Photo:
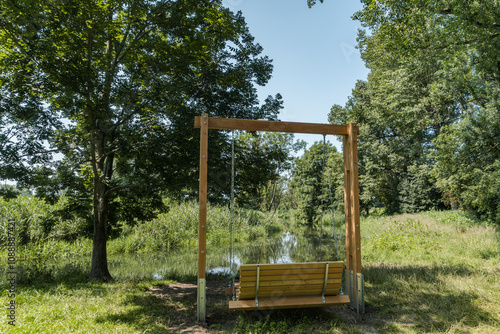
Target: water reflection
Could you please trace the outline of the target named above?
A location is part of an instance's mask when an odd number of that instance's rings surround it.
[[[287,232],[266,242],[258,242],[248,245],[239,245],[235,247],[234,257],[231,262],[231,251],[229,246],[212,246],[207,249],[207,274],[208,278],[220,277],[237,276],[240,264],[265,263],[286,263],[336,260],[334,241],[330,235],[316,231],[308,231],[302,235],[297,235]],[[120,254],[108,256],[108,264],[111,275],[117,280],[126,279],[166,279],[195,280],[197,275],[197,249],[191,248],[183,248],[168,251],[132,254]],[[76,271],[83,276],[90,266],[90,259],[86,258],[73,259],[48,260],[28,262],[26,261],[18,263],[18,269],[34,279],[44,272],[49,281],[54,281],[58,276],[62,280],[66,277],[71,277],[70,273]],[[23,280],[27,285],[31,280]],[[0,271],[6,269],[0,267]],[[340,260],[344,260],[341,255]]]
[[[331,236],[312,231],[300,236],[287,232],[278,237],[268,241],[241,246],[236,246],[232,262],[230,246],[208,247],[207,252],[207,275],[226,277],[237,274],[241,264],[263,263],[285,263],[336,260],[335,248]],[[109,260],[110,273],[117,278],[149,278],[160,279],[186,277],[196,278],[197,272],[197,249],[179,249],[172,251],[141,254],[126,254],[111,256]]]

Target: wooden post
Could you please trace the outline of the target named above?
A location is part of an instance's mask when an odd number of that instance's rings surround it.
[[[359,189],[358,168],[358,153],[357,146],[358,126],[354,123],[348,123],[348,134],[344,139],[345,176],[346,222],[346,249],[348,246],[347,257],[347,272],[353,271],[353,277],[361,273],[361,256],[360,233]],[[354,278],[353,281],[348,283],[353,285],[353,295],[350,300],[355,303],[357,299],[357,293],[358,289],[356,280]]]
[[[354,284],[351,274],[353,261],[352,239],[351,220],[351,181],[350,183],[351,175],[351,171],[350,142],[348,137],[346,134],[343,138],[344,175],[344,193],[345,215],[345,230],[346,238],[345,236],[346,248],[346,273],[345,277],[346,283],[346,292],[350,298],[350,305],[352,309],[354,306],[354,291],[351,287],[351,284]]]
[[[208,139],[208,114],[201,114],[200,147],[200,163],[199,186],[199,222],[198,233],[199,237],[198,246],[198,280],[197,317],[198,321],[205,322],[206,318],[206,255],[207,205],[207,191],[208,187],[207,183]]]
[[[351,171],[351,206],[352,214],[351,214],[353,234],[353,248],[355,256],[354,261],[355,274],[361,273],[361,255],[360,232],[360,219],[359,196],[359,178],[358,157],[357,138],[359,131],[358,126],[354,123],[350,123],[350,136],[352,143],[350,144],[351,156],[351,162],[352,166]]]

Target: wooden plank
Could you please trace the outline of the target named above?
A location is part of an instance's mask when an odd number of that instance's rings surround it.
[[[260,271],[260,276],[273,276],[304,275],[317,274],[315,275],[323,274],[324,276],[325,268],[313,268],[311,269],[300,269],[296,270],[290,269],[275,269],[269,270],[265,269]],[[256,269],[252,269],[250,270],[240,270],[240,277],[251,277],[256,275]],[[343,267],[333,267],[328,270],[329,275],[338,275],[343,273]]]
[[[273,281],[296,280],[319,279],[324,279],[324,273],[310,274],[305,273],[303,274],[299,274],[265,275],[260,275],[260,281]],[[256,282],[256,275],[252,275],[250,276],[240,276],[240,282]],[[337,272],[335,273],[329,273],[328,278],[335,278],[342,279],[342,272]]]
[[[322,283],[320,284],[315,284],[293,285],[270,286],[260,286],[259,288],[259,292],[262,291],[286,290],[298,290],[302,289],[306,290],[313,289],[320,289],[324,288]],[[253,286],[246,286],[240,287],[240,291],[255,291],[255,285],[251,285]],[[329,283],[327,285],[327,289],[332,289],[336,288],[340,286],[340,280],[339,282]]]
[[[256,131],[281,132],[318,134],[335,135],[348,135],[348,130],[347,125],[339,125],[310,123],[290,122],[272,121],[258,120],[238,119],[216,118],[209,117],[209,129],[222,129],[226,130],[233,129],[237,130]],[[200,117],[195,117],[195,122],[194,127],[199,128],[201,123]]]
[[[320,296],[316,297],[293,297],[269,299],[259,299],[259,307],[255,307],[255,300],[247,300],[229,301],[229,309],[232,310],[245,311],[261,309],[274,309],[297,308],[319,307],[330,306],[337,306],[349,304],[349,296],[345,295],[346,296],[325,296],[325,304]]]
[[[309,296],[321,296],[323,288],[315,288],[317,289],[295,290],[277,290],[259,291],[259,300],[262,298],[271,298],[286,297]],[[255,299],[255,292],[247,291],[242,291],[238,296],[239,300],[251,299]],[[340,285],[337,288],[327,289],[324,296],[333,296],[337,295],[340,289]]]
[[[292,292],[296,292],[295,295],[300,295],[304,296],[311,295],[321,295],[323,288],[323,284],[316,284],[314,285],[290,286],[282,286],[260,287],[259,290],[259,296],[262,297],[262,294],[268,292],[278,292],[282,294],[287,294]],[[239,289],[238,294],[248,296],[251,298],[255,296],[256,287],[248,287]],[[336,295],[340,289],[340,282],[335,284],[327,284],[327,295]],[[310,292],[312,291],[318,291],[316,292]]]
[[[278,273],[290,274],[295,273],[299,274],[302,273],[324,273],[325,269],[325,265],[309,268],[290,268],[291,266],[289,264],[288,268],[276,267],[271,268],[267,267],[260,267],[261,273],[271,274]],[[256,264],[255,266],[240,265],[240,272],[245,273],[243,274],[250,273],[255,273],[257,268]],[[333,265],[328,267],[328,272],[336,272],[343,271],[343,262],[338,265]]]
[[[257,265],[259,265],[261,270],[273,270],[292,269],[290,270],[298,269],[323,268],[324,273],[325,263],[329,262],[329,267],[334,268],[339,268],[337,267],[343,268],[343,261],[326,261],[324,262],[313,262],[291,263],[267,264],[242,264],[240,267],[240,271],[251,270],[255,270]]]
[[[312,279],[308,280],[293,280],[271,281],[260,281],[259,284],[260,287],[273,286],[298,286],[310,284],[323,284],[325,280],[321,279]],[[255,287],[257,282],[240,282],[240,288],[247,287]],[[340,285],[341,280],[340,278],[336,279],[337,278],[327,279],[327,283],[339,283]]]

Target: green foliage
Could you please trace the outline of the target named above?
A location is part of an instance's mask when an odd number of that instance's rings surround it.
[[[6,79],[2,76],[8,71],[5,67],[4,58],[5,57],[4,48],[11,46],[10,40],[7,44],[2,38],[1,27],[0,29],[0,74],[0,180],[18,180],[26,182],[30,179],[30,174],[39,166],[45,164],[51,160],[53,152],[44,145],[45,141],[50,138],[51,133],[59,122],[55,121],[52,123],[48,121],[47,116],[51,112],[43,111],[40,103],[30,101],[29,97],[14,93],[9,90],[10,86],[9,80],[13,78]],[[18,68],[17,75],[22,76],[27,69],[22,68]]]
[[[21,193],[16,187],[9,185],[0,185],[0,198],[3,198],[7,200],[15,198],[21,194]]]
[[[271,209],[277,210],[285,188],[284,177],[292,168],[295,159],[294,154],[301,150],[306,146],[304,141],[294,139],[294,134],[269,132],[265,133],[255,133],[248,132],[238,135],[235,145],[235,170],[236,174],[235,181],[235,193],[236,202],[241,206],[247,206],[256,209],[271,211]],[[230,185],[226,184],[226,189],[230,189]]]
[[[37,243],[46,241],[47,239],[72,240],[85,235],[86,222],[76,217],[67,216],[65,220],[59,213],[63,211],[66,204],[64,199],[54,205],[49,204],[32,196],[22,195],[14,199],[6,200],[0,198],[0,228],[2,229],[1,238],[7,238],[7,230],[9,222],[15,223],[15,234],[18,245],[23,245],[29,243]]]
[[[407,175],[398,183],[399,207],[400,211],[410,213],[421,212],[442,207],[442,203],[441,194],[439,193],[434,185],[435,181],[431,174],[432,170],[430,165],[412,165],[407,167]]]
[[[461,228],[467,228],[472,227],[477,225],[481,225],[485,223],[484,221],[482,222],[476,217],[469,213],[461,210],[453,210],[449,211],[432,211],[425,213],[434,219],[439,222],[443,224],[455,226]]]
[[[458,205],[484,219],[500,224],[500,152],[499,148],[500,114],[496,107],[492,107],[466,115],[460,122],[445,129],[435,141],[436,147],[435,155],[437,162],[434,172],[437,179],[437,185],[443,193],[447,201]]]
[[[291,325],[285,321],[278,321],[278,322],[271,320],[268,314],[262,321],[252,322],[246,322],[241,316],[238,323],[235,328],[235,333],[250,333],[255,334],[276,333],[280,333],[284,334],[290,332]]]
[[[368,251],[377,250],[399,251],[408,252],[418,249],[426,249],[431,248],[438,243],[436,238],[441,236],[434,231],[430,231],[428,226],[420,222],[413,219],[407,219],[404,221],[394,221],[393,223],[386,232],[371,237],[370,242],[372,248]]]
[[[0,219],[1,243],[7,243],[9,223],[14,222],[18,258],[23,259],[72,257],[79,256],[90,256],[92,251],[92,242],[89,238],[89,221],[65,213],[69,198],[61,198],[59,202],[52,205],[35,197],[22,195],[14,199],[8,200],[0,199]],[[198,243],[198,203],[193,201],[178,203],[171,201],[165,201],[164,205],[170,209],[143,223],[137,220],[133,222],[121,221],[117,224],[116,234],[108,243],[108,254],[152,251],[194,246]],[[235,242],[253,241],[278,234],[288,227],[279,216],[249,209],[237,209],[235,219]],[[208,218],[207,243],[216,245],[229,244],[231,231],[231,212],[227,206],[209,205],[207,217]],[[0,254],[2,258],[7,258],[7,249],[3,248]]]
[[[282,106],[281,96],[269,97],[260,106],[254,85],[265,85],[270,78],[272,70],[271,59],[261,55],[262,47],[254,42],[241,13],[234,13],[222,5],[222,0],[152,1],[42,1],[4,2],[0,3],[0,76],[2,104],[9,112],[0,118],[2,144],[0,148],[0,177],[14,178],[37,188],[37,193],[53,202],[64,192],[76,202],[84,198],[87,204],[92,203],[96,248],[101,257],[94,257],[90,277],[111,279],[107,273],[104,254],[108,220],[113,223],[121,219],[148,219],[162,211],[162,192],[196,188],[198,147],[199,131],[193,128],[193,118],[201,112],[210,112],[211,116],[262,119],[275,119]],[[224,159],[222,148],[227,140],[225,133],[214,133],[210,136],[211,148],[211,163],[217,165]],[[41,165],[51,157],[48,153],[36,154],[43,146],[43,139],[54,150],[64,155],[62,161],[49,165]],[[5,171],[3,167],[11,165],[18,169],[29,164],[39,173],[20,178],[28,172]],[[29,116],[28,120],[22,118],[23,113]]]
[[[308,7],[310,8],[315,5],[317,1],[315,0],[307,0]],[[324,0],[319,0],[321,4],[322,3],[323,3]]]
[[[330,112],[330,122],[335,123],[357,122],[359,126],[360,206],[366,210],[372,207],[383,206],[387,213],[406,212],[442,208],[443,198],[449,204],[458,205],[496,221],[498,207],[497,172],[494,141],[498,142],[499,69],[497,56],[500,49],[497,18],[500,11],[496,1],[414,1],[410,0],[384,1],[362,0],[363,8],[352,16],[367,30],[359,30],[358,46],[367,67],[371,69],[367,81],[358,81],[345,107],[335,105]],[[471,140],[474,130],[460,130],[474,118],[478,124],[492,123],[492,127],[484,128],[484,138],[476,143]]]
[[[343,158],[329,142],[325,147],[323,143],[317,142],[304,152],[303,156],[297,159],[296,164],[292,172],[292,178],[290,186],[296,206],[296,211],[297,219],[306,221],[307,223],[312,224],[321,212],[331,210],[330,190],[337,206],[343,202]],[[327,153],[325,158],[325,148]]]
[[[196,246],[198,241],[198,223],[199,213],[197,202],[169,203],[170,211],[159,214],[156,218],[136,225],[123,224],[121,235],[110,242],[109,251],[111,253],[163,250],[179,247]],[[235,217],[235,242],[251,241],[280,232],[284,228],[278,218],[265,213],[252,210],[237,210]],[[207,243],[212,244],[229,244],[231,229],[231,212],[226,206],[209,205],[207,215]]]

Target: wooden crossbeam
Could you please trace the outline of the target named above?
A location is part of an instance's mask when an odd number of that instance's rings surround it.
[[[232,129],[236,130],[257,131],[278,132],[315,134],[336,135],[348,135],[348,125],[338,125],[314,123],[286,122],[276,121],[237,119],[218,118],[208,117],[208,129],[217,129],[228,130]],[[201,128],[201,118],[197,115],[195,118],[195,128]]]

